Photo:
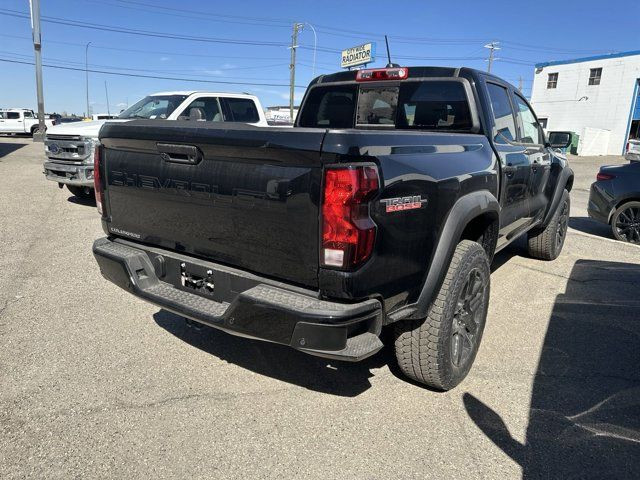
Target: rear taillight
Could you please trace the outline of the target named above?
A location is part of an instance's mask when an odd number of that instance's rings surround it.
[[[100,215],[104,214],[103,213],[103,190],[100,173],[101,153],[101,145],[95,145],[94,150],[94,188],[96,203],[97,208]]]
[[[382,69],[365,69],[357,71],[356,80],[358,82],[374,81],[397,80],[402,80],[408,77],[408,68],[384,68]]]
[[[601,172],[599,172],[596,177],[598,181],[605,180],[610,180],[615,178],[615,175],[610,174]]]
[[[324,182],[324,191],[322,209],[322,236],[321,263],[325,266],[347,269],[353,268],[368,259],[373,250],[376,232],[376,226],[369,215],[369,202],[375,195],[379,188],[379,179],[377,169],[371,165],[345,168],[330,168],[325,171]]]
[[[630,142],[627,142],[626,145],[625,151],[627,154],[630,150]]]

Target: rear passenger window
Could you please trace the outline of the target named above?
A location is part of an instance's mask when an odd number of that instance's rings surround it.
[[[440,81],[408,82],[401,84],[399,98],[399,114],[397,120],[397,128],[402,129],[447,130],[470,130],[472,126],[471,112],[463,84],[458,81]]]
[[[540,128],[534,114],[526,102],[518,95],[514,95],[514,98],[517,110],[517,115],[519,126],[521,133],[521,143],[542,144],[540,133]]]
[[[231,114],[231,120],[235,122],[254,123],[259,122],[259,115],[253,100],[242,98],[225,98]]]
[[[490,99],[496,131],[494,138],[495,143],[504,144],[508,142],[516,141],[517,136],[513,112],[508,93],[504,87],[491,83],[487,83],[487,88]]]
[[[354,123],[355,103],[357,88],[354,84],[346,86],[332,86],[328,88],[318,87],[312,89],[309,94],[301,111],[300,126],[305,127],[336,128],[353,128]]]
[[[6,112],[6,118],[9,119],[19,119],[20,117],[19,113],[17,112]]]
[[[221,122],[224,120],[219,107],[218,99],[215,97],[209,97],[207,98],[199,98],[195,100],[184,110],[179,118],[181,120],[204,121],[217,122]]]

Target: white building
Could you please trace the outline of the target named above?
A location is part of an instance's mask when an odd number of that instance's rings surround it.
[[[640,51],[636,51],[536,64],[531,98],[531,102],[542,125],[548,131],[572,131],[580,136],[578,155],[618,155],[623,154],[628,138],[640,138],[640,103],[638,99],[640,87]]]

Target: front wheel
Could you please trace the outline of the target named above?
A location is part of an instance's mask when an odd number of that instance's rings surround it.
[[[68,190],[75,196],[82,199],[89,199],[93,197],[93,189],[89,187],[75,186],[71,185],[67,185]]]
[[[612,231],[614,236],[618,240],[636,244],[640,244],[640,202],[636,201],[630,201],[617,208],[612,217],[611,222]]]
[[[464,240],[457,246],[442,285],[429,309],[426,319],[400,321],[395,324],[395,352],[399,368],[407,377],[436,389],[446,391],[458,385],[467,375],[477,354],[486,321],[490,287],[490,271],[487,255],[482,246],[475,242]]]

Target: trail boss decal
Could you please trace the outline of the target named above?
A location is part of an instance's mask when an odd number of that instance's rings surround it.
[[[422,205],[427,203],[427,199],[423,199],[420,195],[411,196],[392,198],[379,200],[385,205],[385,211],[388,213],[407,210],[418,209],[422,207]]]

